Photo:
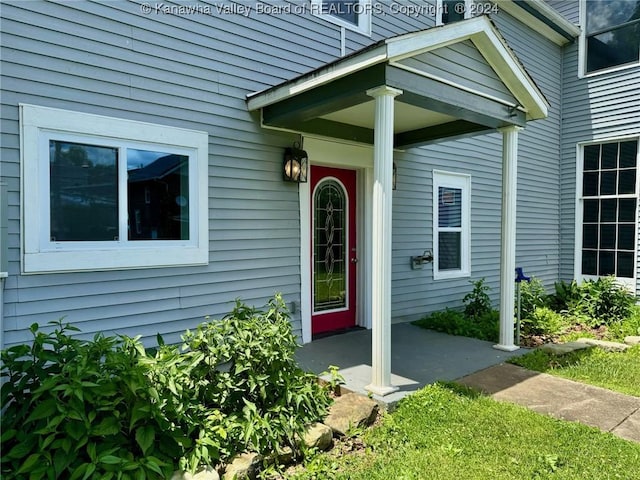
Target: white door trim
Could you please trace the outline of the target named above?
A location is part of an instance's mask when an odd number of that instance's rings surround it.
[[[358,231],[357,240],[357,254],[359,261],[357,265],[356,324],[371,329],[370,295],[371,249],[371,193],[373,186],[373,147],[340,142],[333,139],[329,140],[304,136],[304,149],[308,155],[310,165],[320,165],[341,168],[355,169],[357,173],[357,202],[356,219]],[[300,311],[302,326],[302,343],[308,343],[312,341],[311,318],[312,314],[311,295],[311,200],[309,183],[301,183],[299,190],[300,218],[300,257],[301,289]]]

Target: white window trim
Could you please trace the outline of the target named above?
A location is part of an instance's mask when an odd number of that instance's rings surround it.
[[[578,78],[585,78],[596,77],[604,74],[608,74],[640,66],[640,57],[638,62],[621,65],[618,65],[592,72],[587,72],[587,67],[586,56],[587,52],[586,47],[586,13],[585,2],[588,0],[579,0],[579,21],[582,28],[579,36],[578,69]]]
[[[443,21],[442,16],[444,9],[443,4],[443,0],[436,0],[436,26],[440,26],[444,25]],[[461,0],[465,5],[464,15],[464,19],[468,19],[472,17],[473,6],[474,0]]]
[[[346,29],[360,33],[364,35],[371,36],[371,17],[373,5],[372,4],[372,0],[357,0],[359,3],[359,8],[361,11],[358,15],[358,26],[352,23],[330,14],[326,14],[322,12],[323,0],[311,0],[311,8],[314,15],[336,25],[337,25]]]
[[[467,174],[463,174],[437,170],[433,170],[433,276],[434,280],[468,277],[471,275],[470,221],[471,203],[471,176]],[[457,270],[448,270],[440,271],[438,258],[439,248],[439,228],[438,191],[439,187],[447,187],[458,188],[462,190],[461,249],[461,269]]]
[[[208,134],[204,132],[116,118],[25,104],[20,104],[22,201],[22,273],[40,273],[160,267],[192,265],[204,265],[208,263]],[[189,162],[190,214],[190,237],[188,241],[130,241],[123,239],[111,242],[51,242],[49,235],[50,224],[49,203],[49,154],[47,146],[49,138],[54,138],[112,146],[139,147],[189,155],[194,161]],[[126,222],[126,216],[120,213],[120,222]]]
[[[576,144],[576,183],[575,216],[574,222],[575,232],[574,259],[574,278],[579,282],[586,280],[593,280],[598,278],[597,276],[583,275],[582,270],[583,218],[583,171],[584,147],[591,145],[598,145],[606,143],[620,142],[637,139],[639,143],[639,151],[640,149],[640,136],[636,135],[606,138],[590,141],[580,142]],[[634,273],[633,278],[628,278],[616,277],[617,281],[635,291],[638,274],[638,249],[640,224],[636,220],[636,229],[634,241],[634,245],[636,249],[634,261]],[[640,192],[640,175],[636,174],[636,192]],[[637,168],[640,169],[640,158],[637,158]]]

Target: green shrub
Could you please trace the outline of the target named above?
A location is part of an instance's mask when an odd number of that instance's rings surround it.
[[[492,310],[491,300],[488,293],[490,291],[490,287],[485,284],[485,279],[482,278],[474,282],[470,281],[474,289],[463,297],[464,309],[464,315],[470,318],[478,318],[488,313]]]
[[[522,330],[524,334],[545,335],[556,335],[562,332],[568,325],[566,320],[563,315],[554,311],[547,307],[536,307],[533,312],[526,317],[522,319]]]
[[[580,288],[578,284],[575,280],[568,283],[564,281],[555,282],[554,286],[555,292],[548,297],[548,306],[553,310],[557,312],[566,312],[573,308],[581,299]]]
[[[469,318],[462,313],[455,310],[447,309],[443,311],[435,312],[419,320],[412,322],[415,325],[453,335],[465,336],[490,341],[497,341],[499,333],[499,313],[493,309],[476,318]]]
[[[608,326],[607,337],[613,340],[623,341],[626,336],[640,336],[640,305],[634,305],[631,309],[631,313],[624,319],[618,322],[614,322]]]
[[[541,280],[537,278],[532,277],[530,282],[521,282],[520,285],[521,309],[521,318],[525,318],[533,313],[537,307],[541,307],[548,306],[548,295]],[[514,316],[517,315],[517,298],[516,296],[515,305],[515,309]]]
[[[238,452],[249,450],[269,454],[285,446],[296,447],[294,439],[303,432],[305,425],[322,417],[330,402],[327,392],[316,381],[314,376],[300,371],[294,359],[296,344],[282,299],[278,296],[269,303],[267,311],[257,311],[238,302],[233,312],[220,321],[206,323],[185,334],[182,348],[164,345],[160,337],[156,351],[146,351],[137,339],[96,336],[93,341],[76,340],[67,333],[77,330],[60,322],[52,333],[44,334],[35,323],[31,328],[35,338],[32,344],[16,346],[2,352],[2,375],[6,380],[2,387],[3,420],[1,469],[4,478],[68,478],[72,479],[103,478],[168,478],[176,467],[192,471],[205,464],[215,464]]]
[[[585,315],[595,320],[596,325],[601,324],[608,325],[623,320],[631,314],[631,310],[636,300],[635,296],[628,291],[627,288],[617,283],[616,279],[612,276],[598,278],[596,281],[587,281],[580,285],[581,300],[576,307]]]

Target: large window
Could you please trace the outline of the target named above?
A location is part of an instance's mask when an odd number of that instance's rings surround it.
[[[373,7],[371,0],[312,0],[312,11],[317,15],[322,17],[331,22],[349,29],[368,35],[371,33],[371,15]]]
[[[29,105],[21,105],[24,218],[24,246],[23,269],[25,273],[130,268],[201,264],[208,262],[207,221],[207,133]]]
[[[613,275],[624,281],[633,279],[635,275],[636,238],[638,198],[638,139],[620,141],[585,145],[581,146],[581,157],[579,164],[581,175],[578,185],[578,216],[580,228],[577,232],[580,246],[579,255],[580,278]]]
[[[471,181],[470,176],[440,171],[433,171],[433,180],[434,272],[434,279],[455,278],[470,275],[470,187]]]
[[[582,5],[584,33],[583,44],[584,72],[589,73],[626,65],[638,64],[640,60],[640,0],[582,0]]]

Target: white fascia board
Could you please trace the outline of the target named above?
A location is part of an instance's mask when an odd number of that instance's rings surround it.
[[[253,111],[257,110],[319,86],[382,62],[386,61],[388,57],[386,45],[382,44],[376,48],[366,51],[325,67],[321,70],[312,72],[297,79],[274,88],[270,88],[264,91],[251,93],[247,97],[248,110]]]
[[[493,26],[473,36],[471,40],[494,70],[527,112],[527,120],[532,120],[546,118],[548,114],[548,103],[542,93],[536,85]]]
[[[506,12],[523,23],[529,26],[557,45],[562,46],[570,42],[570,40],[563,36],[548,25],[516,4],[513,0],[505,0],[499,3],[499,7]],[[555,10],[542,1],[536,0],[527,2],[528,5],[536,10],[556,25],[575,38],[579,36],[581,32],[580,28],[567,20]]]
[[[390,39],[386,41],[390,61],[398,61],[453,44],[469,39],[472,35],[491,27],[490,21],[486,17],[482,16],[467,20],[433,28]]]

